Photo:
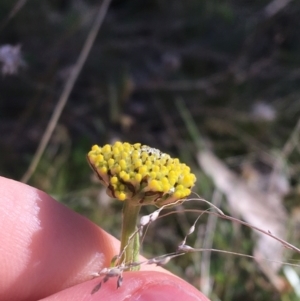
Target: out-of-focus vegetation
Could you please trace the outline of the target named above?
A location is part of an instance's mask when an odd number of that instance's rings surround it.
[[[195,158],[198,150],[183,121],[174,100],[180,98],[185,103],[208,146],[235,171],[249,178],[243,167],[248,163],[263,171],[271,170],[278,157],[282,158],[290,188],[284,204],[287,208],[291,219],[299,222],[300,166],[300,126],[296,127],[300,114],[300,3],[296,1],[175,0],[171,1],[159,0],[113,0],[89,56],[70,96],[49,143],[29,183],[43,190],[100,225],[115,236],[119,236],[122,203],[108,200],[95,180],[86,161],[86,154],[94,143],[103,144],[116,140],[144,143],[168,153],[191,165],[198,178],[195,191],[208,200],[212,199],[214,185],[200,169]],[[2,0],[0,4],[0,45],[21,45],[22,63],[16,75],[5,74],[0,79],[0,170],[2,175],[16,179],[21,179],[30,163],[61,93],[85,41],[100,3],[92,0],[23,1],[24,6],[15,6],[19,1]],[[276,290],[252,260],[213,252],[211,260],[212,300],[297,300],[293,290],[287,287],[281,291]],[[197,216],[189,213],[159,219],[151,226],[145,239],[143,253],[149,257],[174,251]],[[213,248],[251,254],[252,240],[250,231],[220,219],[214,232]],[[200,267],[201,253],[175,258],[167,267],[197,287],[201,279]],[[199,220],[197,233],[188,240],[189,244],[199,245],[204,238],[207,216]],[[184,208],[208,208],[198,202],[189,202]],[[294,130],[295,135],[291,149],[284,148]],[[225,199],[220,206],[224,211],[228,210]],[[295,245],[299,236],[291,235],[291,239]],[[144,212],[151,212],[153,208],[146,208]]]

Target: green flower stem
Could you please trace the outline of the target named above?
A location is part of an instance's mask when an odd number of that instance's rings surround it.
[[[120,254],[123,254],[119,260],[120,263],[126,264],[139,261],[139,234],[137,231],[137,225],[138,217],[141,206],[133,205],[132,204],[131,200],[124,200],[123,211],[122,230],[121,237],[121,241]],[[127,270],[139,270],[139,266],[135,267],[131,267]]]

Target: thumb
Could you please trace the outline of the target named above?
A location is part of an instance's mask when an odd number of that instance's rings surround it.
[[[58,301],[62,300],[67,301],[79,301],[83,300],[87,301],[98,300],[116,300],[120,301],[124,300],[129,301],[158,301],[156,300],[165,301],[169,300],[176,301],[196,301],[210,301],[195,288],[181,279],[171,275],[155,271],[141,271],[137,272],[125,272],[123,275],[122,287],[117,288],[117,278],[111,278],[104,282],[103,281],[103,276],[77,285],[43,299],[43,301]],[[92,292],[97,285],[102,281],[101,286],[99,290],[92,294]]]

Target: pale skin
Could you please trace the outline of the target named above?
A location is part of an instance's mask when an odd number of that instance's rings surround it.
[[[142,266],[141,271],[123,273],[123,285],[117,289],[117,278],[112,278],[105,282],[97,292],[90,294],[103,277],[92,278],[94,274],[109,266],[111,258],[119,252],[119,242],[114,238],[92,222],[67,208],[40,190],[0,176],[0,300],[4,301],[45,300],[67,301],[96,300],[132,300],[147,301],[158,300],[187,301],[194,300],[209,301],[203,294],[186,282],[163,269],[152,265]]]

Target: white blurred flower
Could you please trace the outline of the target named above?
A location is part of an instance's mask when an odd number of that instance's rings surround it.
[[[13,46],[8,44],[0,47],[0,62],[2,65],[1,71],[3,75],[10,75],[17,74],[19,68],[25,66],[25,63],[22,57],[21,50],[21,45],[19,45]]]
[[[268,121],[270,122],[275,120],[277,116],[277,113],[274,107],[271,105],[267,103],[263,102],[258,102],[254,104],[252,108],[252,115],[258,120],[264,121]]]

